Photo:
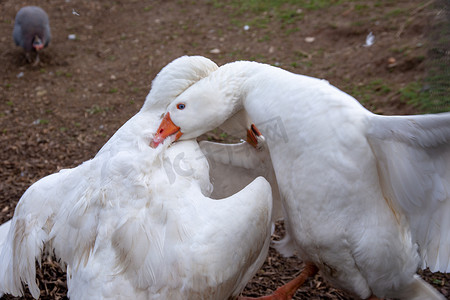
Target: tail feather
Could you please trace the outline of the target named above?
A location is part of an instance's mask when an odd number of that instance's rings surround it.
[[[3,248],[3,244],[5,244],[7,237],[11,224],[11,220],[10,220],[0,225],[0,253],[1,253]],[[0,283],[0,298],[4,295],[1,286],[1,280]]]
[[[44,244],[48,239],[48,234],[37,224],[28,224],[24,219],[16,219],[6,223],[0,227],[0,238],[3,242],[0,251],[0,260],[3,264],[0,264],[0,293],[8,293],[14,296],[23,296],[23,287],[22,282],[28,285],[30,292],[35,299],[39,299],[40,293],[36,280],[36,270],[35,261],[40,262]],[[2,234],[6,231],[2,226],[9,227],[6,237]]]
[[[11,220],[10,220],[0,225],[0,252],[2,248],[2,247],[5,242],[7,238],[8,233],[11,225]]]

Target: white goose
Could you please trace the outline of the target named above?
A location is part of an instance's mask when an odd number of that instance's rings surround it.
[[[307,275],[313,274],[316,266],[325,278],[337,286],[363,298],[375,296],[405,299],[443,299],[441,295],[416,274],[417,269],[429,267],[433,271],[450,272],[450,113],[415,116],[377,116],[364,109],[354,98],[332,86],[326,81],[291,73],[276,67],[253,62],[236,62],[225,65],[188,88],[168,106],[164,120],[153,140],[152,146],[156,147],[165,137],[176,134],[175,140],[192,138],[216,127],[243,108],[266,138],[286,213],[288,238],[277,247],[281,252],[287,254],[295,250],[308,265]],[[277,293],[293,293],[300,283],[294,282],[290,287],[280,289]]]
[[[264,262],[270,241],[272,200],[270,184],[262,177],[255,179],[241,191],[223,200],[214,200],[208,197],[213,188],[209,179],[209,166],[196,141],[192,140],[168,147],[170,142],[155,150],[148,146],[168,102],[193,83],[217,68],[213,62],[201,57],[181,57],[165,67],[153,81],[152,88],[142,109],[116,132],[94,158],[73,169],[62,170],[38,181],[27,190],[19,201],[13,219],[0,227],[0,233],[8,231],[8,235],[0,236],[4,242],[0,251],[0,293],[9,293],[16,296],[24,294],[22,283],[27,284],[33,297],[37,299],[40,294],[36,281],[35,261],[40,262],[44,245],[67,266],[68,280],[68,295],[70,299],[222,299],[237,296]],[[228,196],[234,187],[222,185],[216,193]]]

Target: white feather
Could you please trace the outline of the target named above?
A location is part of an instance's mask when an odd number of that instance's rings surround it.
[[[40,262],[44,245],[49,246],[59,260],[67,265],[68,295],[70,299],[222,299],[237,296],[264,261],[270,240],[272,199],[270,185],[264,178],[257,178],[235,194],[221,200],[215,200],[208,197],[213,189],[209,179],[209,166],[196,141],[186,141],[170,147],[168,142],[156,149],[149,148],[150,140],[169,101],[217,66],[209,60],[199,57],[182,57],[163,69],[153,83],[152,89],[141,111],[123,125],[94,157],[75,168],[64,170],[46,177],[33,184],[24,194],[17,205],[13,219],[0,228],[0,292],[21,296],[23,292],[23,284],[27,284],[33,297],[37,299],[40,294],[36,281],[35,261]]]
[[[409,298],[412,294],[406,291],[413,291],[414,297],[429,298],[432,288],[415,277],[418,266],[429,267],[433,270],[449,271],[450,248],[450,199],[449,195],[450,177],[450,113],[410,117],[379,117],[367,111],[352,97],[330,85],[327,81],[291,73],[269,65],[241,61],[224,65],[180,94],[166,109],[174,123],[179,126],[185,137],[194,137],[220,125],[242,109],[265,137],[286,215],[285,219],[290,236],[280,246],[283,252],[291,252],[293,246],[304,261],[313,262],[330,282],[363,298],[371,296]],[[176,109],[176,104],[182,102],[187,108],[181,111]],[[443,298],[435,292],[433,298]]]

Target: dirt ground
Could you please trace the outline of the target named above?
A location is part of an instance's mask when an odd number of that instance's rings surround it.
[[[423,112],[418,108],[407,103],[404,91],[411,83],[421,83],[427,75],[432,45],[429,38],[436,22],[446,16],[441,2],[415,1],[334,1],[322,9],[313,8],[306,5],[285,4],[278,10],[245,10],[245,6],[236,6],[234,1],[180,0],[175,1],[101,0],[56,0],[34,1],[0,0],[0,98],[0,223],[12,217],[15,205],[25,190],[35,181],[62,168],[74,167],[93,156],[117,129],[140,109],[149,90],[151,81],[161,68],[174,59],[183,55],[202,55],[210,58],[220,65],[237,60],[254,60],[279,66],[289,71],[327,79],[334,85],[355,96],[371,111],[381,114],[414,114]],[[12,31],[16,12],[24,5],[39,5],[49,14],[53,40],[41,55],[41,63],[37,66],[28,65],[22,50],[13,44]],[[244,295],[252,296],[265,295],[291,279],[302,269],[302,262],[297,258],[282,258],[272,249],[264,267],[247,286]],[[46,261],[40,275],[41,299],[65,299],[65,276],[54,262]],[[329,286],[318,275],[298,291],[294,299],[349,299],[348,295]],[[422,275],[447,297],[450,297],[450,275],[426,273]],[[369,47],[363,46],[370,31],[375,35],[375,43]],[[442,56],[448,61],[449,52],[448,47]],[[67,39],[70,34],[76,34],[76,40]],[[221,140],[223,136],[211,134],[215,138]]]

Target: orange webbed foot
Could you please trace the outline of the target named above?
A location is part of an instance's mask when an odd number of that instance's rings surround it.
[[[239,297],[238,300],[252,300],[250,299],[257,300],[290,300],[294,295],[300,286],[302,286],[306,280],[310,277],[314,276],[318,272],[318,268],[312,263],[307,263],[300,275],[295,278],[291,281],[277,289],[273,294],[266,296],[256,298],[246,297]]]

